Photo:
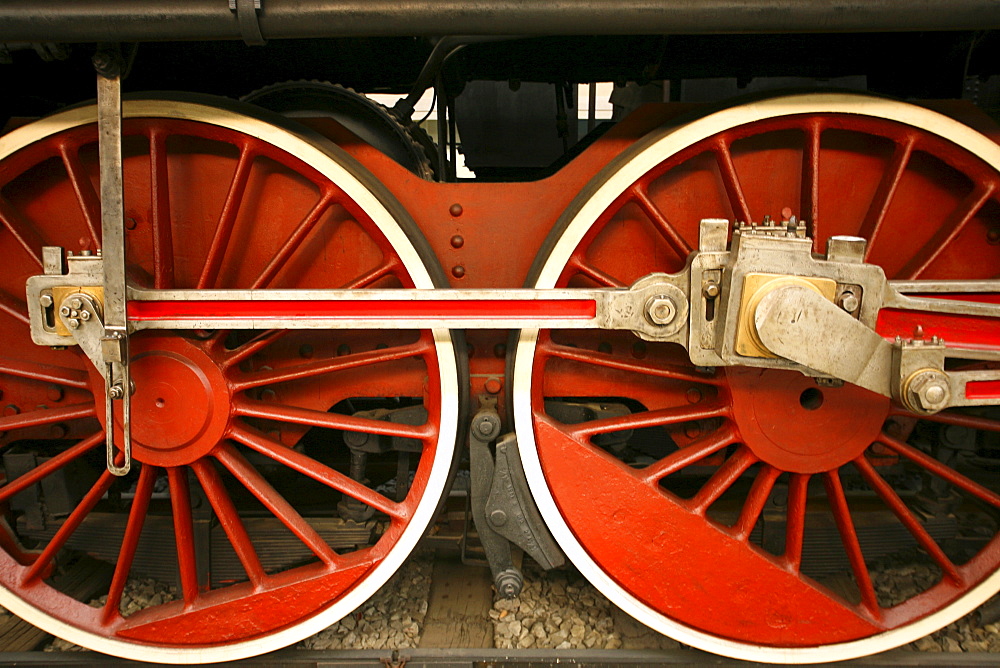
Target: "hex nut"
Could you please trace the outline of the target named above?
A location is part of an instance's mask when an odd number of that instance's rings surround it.
[[[911,410],[918,413],[927,414],[935,413],[947,407],[951,397],[947,374],[937,369],[922,369],[911,374],[903,384],[903,403]]]
[[[851,313],[855,312],[860,305],[860,302],[855,294],[851,292],[846,292],[838,298],[838,305],[845,311]]]
[[[677,308],[672,299],[664,295],[659,295],[651,297],[647,300],[646,307],[646,314],[647,318],[652,324],[662,326],[669,325],[677,317]]]

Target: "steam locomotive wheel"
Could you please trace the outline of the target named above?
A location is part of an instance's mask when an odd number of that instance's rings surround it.
[[[838,660],[871,654],[915,640],[965,615],[1000,589],[999,494],[976,480],[975,470],[953,454],[957,436],[969,447],[1000,430],[996,411],[951,410],[919,420],[884,398],[852,386],[821,386],[796,372],[740,368],[696,369],[678,346],[642,342],[628,334],[522,331],[515,361],[515,420],[531,490],[550,529],[573,562],[609,598],[645,624],[686,644],[737,658],[789,663]],[[813,94],[770,99],[730,108],[654,133],[606,168],[568,209],[533,268],[534,287],[626,286],[650,272],[679,270],[696,244],[699,219],[714,218],[760,222],[765,215],[805,219],[819,251],[833,234],[863,236],[869,240],[868,261],[882,265],[890,278],[993,278],[1000,266],[1000,247],[990,242],[1000,218],[1000,147],[953,119],[910,105],[858,95]],[[556,419],[551,402],[625,405],[629,412],[568,424]],[[889,586],[904,558],[918,559],[929,577],[900,592]],[[942,517],[963,518],[979,523],[979,540],[961,549],[962,529],[939,532]],[[887,535],[908,545],[898,553],[882,545]],[[822,561],[840,552],[839,572]]]
[[[324,628],[364,602],[395,572],[426,529],[439,503],[453,460],[458,404],[455,354],[448,332],[320,331],[316,330],[140,332],[132,337],[134,463],[131,475],[118,480],[103,469],[103,381],[75,346],[55,351],[32,344],[23,297],[26,277],[40,273],[43,244],[94,252],[100,245],[95,109],[81,107],[18,129],[0,140],[0,245],[4,259],[0,287],[4,342],[0,365],[4,410],[0,423],[7,478],[0,491],[4,519],[0,531],[0,604],[57,636],[96,650],[125,657],[176,663],[212,662],[246,657],[286,646]],[[150,100],[126,102],[123,140],[127,251],[131,282],[155,288],[432,288],[443,279],[421,236],[393,198],[355,162],[323,139],[285,128],[281,119],[217,100]],[[113,574],[97,607],[63,593],[58,573],[83,552],[99,552],[111,542]],[[175,600],[130,610],[122,594],[130,580],[174,552],[180,581]],[[348,445],[365,435],[406,444],[408,468],[388,461],[389,475],[369,468],[372,483],[347,475]],[[344,503],[378,512],[369,523],[344,523],[376,537],[347,547],[331,542],[328,519]],[[226,551],[244,571],[224,582],[204,564],[203,533],[206,514],[214,525],[211,558]],[[393,421],[359,409],[387,404],[408,406],[410,419]],[[163,555],[155,553],[150,525],[162,527],[169,541]],[[77,535],[97,530],[101,545],[77,541]],[[57,491],[72,498],[60,515]],[[396,479],[396,491],[375,486]],[[285,536],[279,553],[268,543]]]

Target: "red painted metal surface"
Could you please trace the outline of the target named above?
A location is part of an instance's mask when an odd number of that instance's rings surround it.
[[[3,328],[1,446],[32,438],[45,456],[31,472],[0,486],[0,504],[72,464],[95,472],[95,481],[52,537],[27,557],[8,528],[3,529],[0,578],[3,584],[49,615],[95,634],[169,646],[223,644],[263,636],[295,624],[330,606],[358,585],[397,543],[425,489],[436,450],[441,401],[435,344],[429,332],[354,331],[338,333],[271,330],[254,334],[223,331],[142,333],[132,336],[134,473],[134,501],[123,510],[124,533],[106,603],[96,608],[71,600],[45,582],[76,529],[94,512],[110,512],[105,495],[119,483],[103,469],[104,381],[77,350],[54,351],[31,343],[23,297],[26,277],[39,273],[42,244],[92,250],[99,246],[96,129],[91,126],[66,131],[14,154],[0,169],[0,250],[6,258],[0,277],[0,319]],[[376,226],[358,206],[302,161],[250,136],[193,121],[127,120],[124,144],[126,237],[132,282],[155,288],[384,288],[413,286],[399,258]],[[148,517],[166,512],[172,516],[181,599],[124,618],[119,606]],[[348,477],[342,434],[349,431],[411,438],[422,447],[408,496],[398,501]],[[302,515],[303,494],[332,508],[343,496],[373,506],[387,516],[385,531],[373,546],[338,555]],[[193,517],[195,486],[200,489],[245,571],[247,583],[212,588],[199,566]],[[266,572],[237,508],[251,498],[313,553],[312,565]],[[429,414],[425,425],[401,425],[331,410],[347,400],[400,397],[423,405]],[[301,442],[312,428],[327,429],[327,446],[322,452]],[[166,507],[153,496],[154,481],[166,475],[170,500]],[[113,425],[121,443],[121,412]],[[267,461],[267,476],[257,468]]]
[[[267,321],[287,319],[322,320],[369,320],[376,323],[390,319],[417,318],[433,318],[458,321],[465,319],[495,319],[499,322],[524,318],[542,318],[590,320],[596,316],[596,302],[591,299],[495,300],[370,300],[354,299],[347,301],[313,300],[279,300],[131,301],[128,305],[128,320],[136,322],[163,320],[196,321],[210,318],[216,320],[233,320],[250,319]]]
[[[997,539],[965,564],[954,564],[924,531],[876,464],[906,460],[979,500],[1000,508],[1000,497],[904,442],[918,421],[885,400],[850,388],[814,389],[797,373],[709,372],[692,368],[679,348],[640,341],[628,332],[542,332],[536,360],[536,436],[551,489],[573,532],[613,579],[661,614],[720,637],[783,646],[801,646],[855,639],[912,622],[969,591],[1000,562]],[[142,466],[107,605],[99,611],[68,600],[43,582],[69,528],[38,555],[22,552],[8,533],[0,532],[0,580],[59,618],[104,634],[170,644],[214,644],[246,639],[294,624],[355,585],[396,541],[426,483],[439,408],[433,346],[427,335],[373,331],[265,333],[251,339],[146,333],[136,337],[136,454]],[[623,286],[653,271],[677,271],[696,242],[698,221],[709,216],[758,220],[788,207],[809,222],[819,252],[833,234],[860,234],[870,239],[869,257],[894,278],[983,278],[1000,263],[1000,248],[984,241],[997,222],[997,175],[951,145],[906,127],[860,118],[809,115],[736,128],[669,159],[622,194],[575,251],[560,283],[567,286]],[[343,195],[296,159],[243,136],[193,123],[134,121],[128,125],[125,152],[128,247],[134,282],[154,288],[358,288],[410,286],[387,242]],[[0,251],[9,261],[0,277],[0,316],[5,334],[0,445],[30,438],[46,440],[59,452],[29,474],[0,488],[0,503],[78,458],[101,459],[100,411],[94,408],[98,382],[77,352],[42,349],[30,342],[22,297],[25,278],[39,273],[41,244],[93,250],[98,244],[95,131],[84,127],[6,160],[0,185]],[[414,217],[455,288],[520,287],[554,222],[593,176],[646,132],[689,108],[653,105],[622,122],[559,173],[535,183],[436,184],[420,180],[325,118],[310,122],[365,164]],[[886,608],[876,599],[839,469],[854,467],[943,572],[941,583],[899,605]],[[419,439],[425,447],[410,495],[400,504],[348,479],[333,466],[295,448],[311,426]],[[333,552],[242,452],[257,455],[383,511],[391,525],[375,547],[344,557]],[[123,620],[116,608],[151,504],[153,483],[167,468],[183,600]],[[314,565],[277,574],[263,572],[223,480],[239,485],[314,552]],[[192,479],[202,488],[247,574],[247,583],[209,592],[197,578],[189,496]],[[836,528],[858,588],[855,602],[803,574],[803,548],[818,498]],[[496,396],[503,407],[508,332],[496,330],[468,333],[472,393]],[[426,426],[410,427],[327,412],[352,397],[416,397],[433,415]],[[558,424],[543,412],[545,397],[628,400],[633,414],[574,425]],[[594,444],[601,434],[650,429],[674,449],[640,469]],[[888,337],[922,326],[926,334],[996,345],[989,327],[886,315],[878,330]],[[772,554],[752,541],[753,530],[778,485],[787,489],[783,550]],[[255,317],[306,316],[331,305],[246,304]],[[986,417],[947,411],[930,421],[999,432],[1000,422]],[[82,522],[112,482],[103,475],[64,526]],[[695,490],[672,482],[694,471],[703,479]],[[133,304],[132,317],[149,317],[158,304]],[[202,306],[231,312],[232,304]]]
[[[956,493],[1000,509],[1000,496],[903,441],[919,421],[882,397],[857,388],[820,386],[798,373],[735,368],[709,373],[692,367],[681,351],[659,344],[629,342],[605,332],[542,332],[536,350],[533,384],[536,444],[550,491],[569,528],[598,566],[627,592],[665,618],[722,639],[780,647],[807,647],[855,640],[905,626],[961,597],[1000,566],[997,536],[969,560],[934,540],[914,513],[912,493],[882,471],[883,464],[903,461],[952,486]],[[599,218],[570,257],[558,286],[623,286],[653,271],[677,271],[696,242],[698,222],[705,217],[760,221],[767,214],[777,219],[786,207],[807,222],[818,253],[831,235],[859,235],[869,239],[867,260],[881,265],[891,279],[946,278],[991,279],[1000,265],[1000,248],[987,239],[1000,222],[999,175],[977,158],[922,131],[871,118],[816,114],[781,118],[729,129],[666,159],[626,189]],[[867,558],[853,488],[845,488],[845,479],[867,487],[883,510],[890,512],[941,575],[938,582],[900,602],[881,599],[874,584],[886,566]],[[996,346],[998,328],[987,319],[886,312],[878,324],[881,335],[911,338],[916,324],[952,343]],[[806,545],[820,525],[833,528],[846,568],[851,572],[852,592],[815,579]],[[607,396],[638,401],[630,415],[564,425],[546,412],[545,399],[608,401]],[[1000,432],[1000,420],[947,410],[925,421]],[[605,446],[607,436],[632,430],[648,434],[638,454]],[[777,542],[762,539],[765,524],[779,533]]]

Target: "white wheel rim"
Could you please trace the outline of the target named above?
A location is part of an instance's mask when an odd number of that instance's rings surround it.
[[[874,654],[904,645],[948,625],[982,604],[1000,589],[1000,569],[950,605],[911,624],[856,641],[812,647],[782,648],[733,641],[708,634],[663,616],[622,588],[600,567],[574,535],[560,513],[543,474],[534,433],[531,402],[533,361],[539,330],[522,330],[516,350],[513,382],[514,416],[518,443],[531,492],[549,529],[575,566],[606,597],[642,623],[687,645],[737,659],[789,664],[840,661]],[[952,119],[915,105],[860,95],[824,93],[778,97],[722,110],[686,125],[654,133],[601,172],[568,209],[569,222],[542,267],[534,287],[540,289],[554,288],[573,251],[594,223],[623,191],[661,162],[689,146],[738,125],[792,115],[826,113],[858,115],[893,121],[935,134],[969,151],[1000,172],[1000,147],[985,136]]]
[[[365,602],[397,571],[419,541],[433,517],[448,480],[457,434],[459,392],[454,348],[448,330],[433,330],[440,382],[441,402],[438,443],[434,462],[421,501],[395,545],[373,570],[335,604],[294,626],[259,638],[211,647],[166,647],[119,640],[93,633],[67,623],[34,606],[6,588],[0,586],[0,605],[49,633],[89,649],[129,659],[179,664],[209,663],[237,660],[270,652],[295,643],[328,627]],[[433,289],[433,282],[416,250],[385,204],[341,163],[352,163],[353,159],[323,137],[306,132],[294,133],[260,119],[205,104],[167,100],[136,100],[123,103],[124,118],[159,118],[206,123],[246,134],[271,144],[300,159],[336,184],[368,214],[398,254],[416,289]],[[18,129],[0,138],[0,161],[22,148],[54,134],[95,121],[95,107],[81,107],[54,115]],[[5,553],[0,553],[0,567],[11,567],[14,561]]]

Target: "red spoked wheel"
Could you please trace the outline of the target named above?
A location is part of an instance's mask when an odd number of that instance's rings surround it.
[[[130,658],[178,663],[211,662],[255,655],[296,642],[334,622],[373,594],[403,562],[433,517],[452,465],[459,403],[455,355],[448,332],[319,331],[315,330],[141,332],[132,337],[134,473],[119,480],[103,469],[103,381],[76,346],[54,351],[31,342],[24,296],[27,277],[40,273],[43,244],[93,252],[100,244],[95,109],[82,107],[19,129],[0,139],[0,245],[5,261],[0,277],[2,439],[6,479],[0,490],[4,520],[0,532],[0,604],[56,635],[96,650]],[[441,274],[407,214],[363,168],[323,139],[285,128],[280,119],[216,101],[126,101],[123,139],[127,251],[131,282],[154,288],[433,288]],[[101,606],[76,600],[62,591],[59,574],[84,553],[115,563]],[[131,577],[174,580],[177,600],[124,611],[123,594]],[[362,451],[368,467],[349,467],[353,450]],[[336,516],[344,503],[354,511],[349,522]]]
[[[649,626],[692,646],[739,658],[791,663],[845,659],[878,652],[916,639],[959,618],[1000,589],[1000,497],[988,472],[1000,419],[996,409],[964,409],[919,419],[882,397],[853,386],[825,387],[795,372],[743,368],[695,369],[680,346],[642,342],[630,335],[605,332],[523,331],[518,345],[514,380],[516,425],[532,491],[555,537],[580,570],[613,601]],[[951,119],[910,105],[859,95],[813,94],[770,99],[727,109],[648,137],[604,170],[567,211],[535,266],[534,287],[625,286],[651,272],[678,271],[697,242],[698,221],[713,217],[758,222],[787,208],[807,222],[819,251],[831,235],[862,235],[869,240],[868,261],[882,265],[890,278],[993,278],[1000,267],[999,227],[1000,150],[994,142]]]

